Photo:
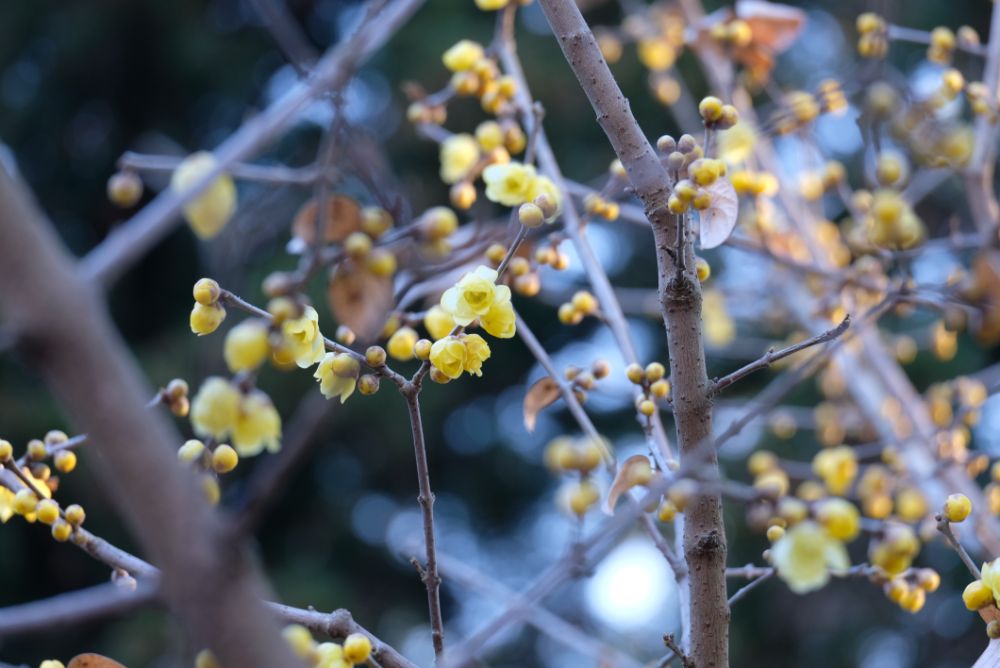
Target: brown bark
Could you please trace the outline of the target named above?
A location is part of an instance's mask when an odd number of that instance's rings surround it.
[[[682,457],[697,457],[698,465],[716,472],[717,464],[714,448],[710,448],[712,409],[702,336],[700,285],[694,273],[693,249],[689,238],[683,239],[684,269],[679,272],[670,253],[676,242],[678,221],[670,214],[666,205],[670,190],[669,177],[630,111],[629,104],[607,66],[594,37],[572,0],[539,0],[565,56],[597,114],[597,118],[629,176],[652,227],[657,253],[661,306],[668,339],[675,422]],[[725,576],[726,542],[719,494],[700,495],[685,511],[684,551],[688,566],[691,608],[691,657],[699,668],[728,667],[728,637],[729,615]]]
[[[144,398],[153,395],[111,323],[105,307],[91,283],[81,280],[76,265],[22,185],[0,168],[0,307],[27,358],[39,369],[81,431],[87,431],[100,457],[104,478],[140,542],[163,571],[163,595],[197,647],[213,647],[224,665],[256,667],[291,666],[298,665],[260,601],[266,591],[242,544],[225,540],[219,516],[210,510],[191,475],[178,466],[174,452],[183,439],[160,412],[147,410]]]

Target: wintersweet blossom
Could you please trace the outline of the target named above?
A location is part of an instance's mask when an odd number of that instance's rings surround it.
[[[468,70],[474,67],[477,62],[484,57],[484,49],[479,43],[469,40],[461,40],[445,51],[442,57],[442,62],[447,68],[453,72],[458,72]]]
[[[858,466],[854,451],[847,445],[821,450],[815,457],[812,464],[814,472],[822,479],[831,493],[835,495],[841,495],[847,491],[857,474]]]
[[[280,449],[281,419],[270,398],[261,390],[253,390],[242,398],[235,421],[232,426],[232,444],[241,458],[257,455],[266,448],[268,452],[276,452]]]
[[[994,599],[1000,606],[1000,557],[992,561],[984,563],[981,570],[981,580],[993,593]]]
[[[458,336],[448,336],[437,341],[431,346],[430,361],[436,369],[449,378],[454,379],[458,378],[466,367],[468,353],[465,344]]]
[[[299,368],[307,368],[320,361],[324,354],[324,341],[318,325],[318,314],[313,306],[306,306],[301,317],[287,320],[282,324],[282,334],[284,342]]]
[[[477,334],[466,334],[461,337],[462,342],[466,350],[466,355],[462,370],[477,376],[482,376],[481,368],[484,361],[490,357],[491,353],[488,343],[482,337]]]
[[[819,589],[826,585],[830,578],[830,574],[846,571],[850,564],[846,550],[842,542],[834,538],[815,522],[805,521],[791,528],[771,548],[772,561],[779,575],[793,591],[800,594]]]
[[[234,373],[256,369],[266,360],[270,352],[270,346],[268,340],[268,328],[265,321],[255,318],[243,321],[227,333],[224,346],[224,357],[230,371]]]
[[[235,211],[237,205],[235,184],[229,175],[221,174],[196,197],[184,206],[184,215],[194,232],[202,239],[209,239],[217,235],[230,219]],[[180,163],[173,173],[170,184],[173,191],[182,194],[196,185],[216,167],[216,160],[210,152],[198,152],[189,156]]]
[[[209,377],[203,383],[191,403],[190,418],[195,433],[203,437],[211,436],[221,440],[225,438],[236,422],[240,407],[241,395],[238,389],[227,380],[219,377]]]
[[[440,149],[440,177],[446,184],[453,184],[463,180],[480,159],[480,146],[472,135],[463,133],[453,135],[442,142]]]
[[[452,316],[456,324],[466,326],[477,318],[488,314],[495,302],[510,302],[510,289],[506,286],[497,286],[495,282],[498,276],[497,271],[481,264],[472,272],[465,274],[457,284],[443,293],[440,303],[441,307]]]
[[[358,361],[346,353],[331,353],[324,355],[313,376],[320,382],[321,393],[327,398],[339,397],[343,404],[355,390],[360,371],[360,365]]]
[[[508,206],[517,206],[532,199],[532,193],[537,177],[535,167],[515,161],[503,164],[494,164],[484,168],[482,176],[486,186],[486,197],[492,201]]]
[[[449,335],[456,325],[453,317],[443,308],[439,305],[433,305],[427,312],[424,317],[423,322],[425,328],[428,332],[432,339],[436,340]]]
[[[490,334],[498,338],[512,338],[516,332],[515,314],[510,299],[510,291],[501,292],[499,288],[506,288],[506,286],[498,286],[498,292],[495,296],[495,300],[486,314],[480,318],[480,325]]]

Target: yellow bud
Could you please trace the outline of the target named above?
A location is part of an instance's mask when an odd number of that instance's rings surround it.
[[[626,376],[633,384],[641,384],[645,379],[645,373],[643,368],[640,365],[632,363],[626,369]]]
[[[217,446],[212,455],[212,466],[215,471],[220,474],[224,474],[229,472],[236,468],[239,460],[239,456],[234,448],[227,444]]]
[[[532,202],[527,202],[519,206],[518,213],[518,219],[521,224],[528,228],[535,228],[540,226],[545,220],[545,215],[541,208],[536,204]]]
[[[668,499],[663,499],[658,507],[657,514],[658,519],[662,522],[670,522],[675,518],[678,511],[677,507]]]
[[[225,339],[224,350],[224,357],[230,371],[234,373],[252,371],[261,365],[270,356],[270,345],[268,339],[268,325],[263,320],[254,318],[243,321],[228,332]]]
[[[216,505],[219,503],[221,496],[221,491],[217,480],[213,477],[209,475],[205,475],[200,478],[199,481],[200,486],[206,500],[210,505]]]
[[[416,331],[409,327],[402,327],[395,332],[390,338],[387,344],[387,348],[389,355],[398,360],[406,361],[414,358],[414,347],[419,337]]]
[[[195,661],[195,668],[221,668],[221,666],[213,653],[207,649],[202,649],[197,655]]]
[[[301,658],[309,658],[313,655],[316,645],[311,633],[306,627],[298,624],[293,624],[282,629],[282,635],[294,653]]]
[[[195,439],[190,439],[183,444],[179,449],[177,455],[179,460],[185,463],[192,463],[201,457],[205,450],[205,446],[202,441]]]
[[[387,278],[395,274],[397,267],[397,260],[395,254],[388,250],[383,248],[374,248],[368,257],[366,263],[366,268],[373,274],[380,277]]]
[[[702,258],[698,257],[695,263],[696,273],[699,281],[704,282],[711,276],[711,268],[708,262]]]
[[[380,346],[372,346],[367,349],[365,354],[366,362],[371,368],[378,368],[385,365],[386,359],[386,351]]]
[[[38,498],[31,490],[25,489],[21,489],[15,495],[13,503],[13,508],[14,512],[20,515],[28,515],[35,512],[38,502]]]
[[[209,306],[216,303],[221,295],[221,289],[219,285],[215,280],[208,278],[202,278],[195,283],[193,289],[193,294],[195,301],[202,305]]]
[[[45,443],[37,439],[33,439],[28,443],[27,452],[28,458],[34,461],[40,461],[46,458],[48,451]]]
[[[707,96],[701,100],[698,107],[699,113],[707,125],[713,123],[721,118],[723,103],[719,98],[712,96]]]
[[[84,509],[79,504],[72,504],[65,509],[65,518],[68,523],[74,527],[82,525],[86,517]]]
[[[372,651],[372,645],[371,641],[366,635],[358,633],[352,633],[345,638],[343,645],[344,658],[350,663],[357,664],[362,663],[368,660]]]
[[[6,440],[0,439],[0,462],[7,461],[11,459],[13,455],[13,447],[11,443]]]
[[[196,302],[190,316],[190,327],[192,332],[201,336],[209,334],[215,331],[221,324],[226,316],[226,311],[221,305],[217,303],[206,305]]]
[[[590,292],[584,291],[578,291],[573,296],[571,302],[574,308],[584,314],[592,314],[596,312],[598,308],[598,304],[596,298]]]
[[[975,580],[967,585],[962,594],[963,601],[968,610],[975,611],[994,603],[994,595],[991,589],[981,580]]]
[[[366,395],[373,395],[379,390],[379,381],[377,377],[371,374],[363,374],[358,381],[358,389],[361,394]]]
[[[114,174],[109,178],[107,185],[107,194],[110,201],[117,206],[123,208],[130,208],[138,202],[143,192],[143,184],[141,179],[134,171],[122,171]]]
[[[971,502],[968,497],[963,494],[953,494],[948,496],[944,504],[943,511],[944,517],[950,522],[955,523],[959,523],[965,520],[971,512],[972,508]]]
[[[644,374],[647,381],[654,382],[658,381],[664,377],[666,371],[664,365],[658,362],[651,362],[645,367]]]
[[[773,543],[785,536],[785,530],[782,526],[778,525],[771,525],[767,530],[766,534],[768,541]]]
[[[67,541],[72,533],[73,528],[69,523],[61,519],[57,519],[52,525],[51,532],[54,539],[59,542],[63,542]]]
[[[652,395],[658,398],[665,398],[669,394],[671,387],[669,381],[661,379],[650,384],[650,391]]]
[[[36,508],[37,519],[44,524],[49,525],[53,525],[59,518],[59,506],[56,501],[49,499],[43,499],[38,504]]]

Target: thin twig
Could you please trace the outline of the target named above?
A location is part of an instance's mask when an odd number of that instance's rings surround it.
[[[835,327],[815,336],[777,351],[772,348],[760,358],[721,378],[714,381],[711,389],[712,395],[717,394],[750,374],[768,367],[775,362],[806,349],[835,339],[844,333],[850,325],[850,316],[848,315]]]
[[[956,552],[963,563],[975,579],[981,579],[981,572],[967,551],[962,545],[955,535],[951,527],[951,523],[943,515],[939,514],[935,516],[937,529],[949,544]]]
[[[759,575],[734,593],[729,599],[729,606],[731,607],[737,602],[743,598],[756,588],[774,576],[774,571],[772,570]]]

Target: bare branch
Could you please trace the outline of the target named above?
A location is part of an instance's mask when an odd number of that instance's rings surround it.
[[[49,632],[69,626],[121,614],[153,602],[156,598],[157,588],[154,582],[141,581],[134,592],[112,582],[23,604],[0,608],[0,639],[38,632]]]
[[[711,389],[713,395],[718,393],[754,372],[767,368],[775,362],[808,348],[836,339],[846,331],[850,325],[850,315],[844,317],[840,324],[833,328],[810,338],[777,351],[772,348],[760,358],[729,374],[720,379],[715,380]]]

